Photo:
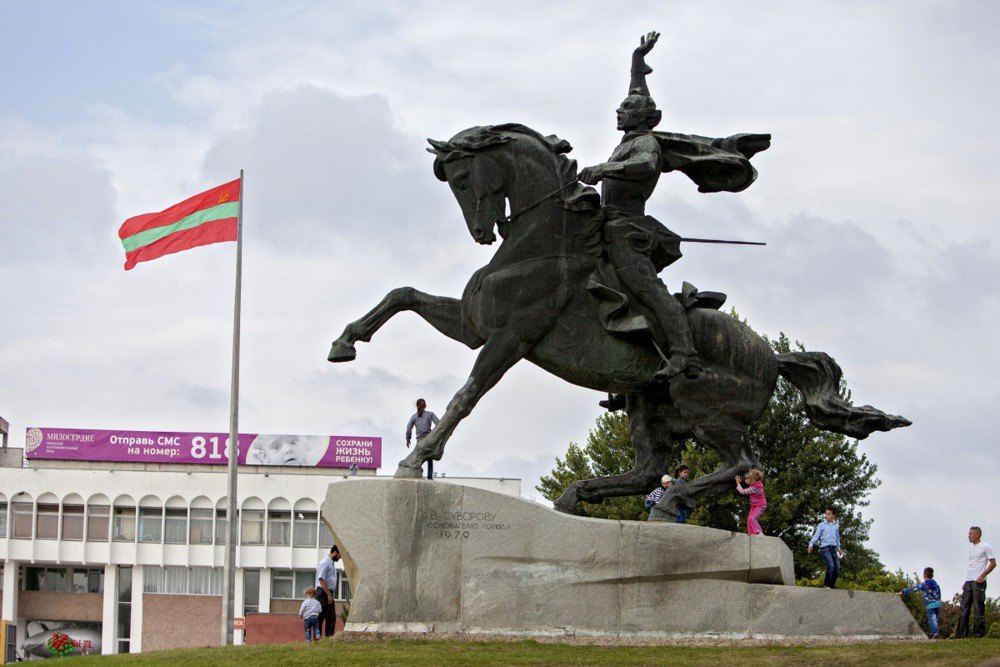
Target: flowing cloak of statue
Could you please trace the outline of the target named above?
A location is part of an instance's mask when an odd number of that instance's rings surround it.
[[[750,157],[770,147],[771,134],[738,134],[723,138],[710,138],[694,135],[651,131],[647,132],[629,132],[624,136],[625,141],[643,134],[653,136],[659,143],[663,155],[662,172],[681,171],[697,184],[699,192],[739,192],[750,186],[756,178],[757,172],[750,163]]]

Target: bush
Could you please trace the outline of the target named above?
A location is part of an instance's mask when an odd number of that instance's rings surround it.
[[[340,614],[339,614],[343,622],[346,624],[350,613],[351,604],[349,600],[342,603]]]

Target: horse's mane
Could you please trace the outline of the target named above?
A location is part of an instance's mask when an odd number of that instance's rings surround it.
[[[434,172],[439,181],[447,181],[443,165],[447,162],[469,156],[481,150],[510,142],[519,135],[533,139],[550,151],[556,160],[559,182],[563,184],[574,182],[572,186],[567,187],[561,198],[564,208],[571,210],[592,212],[600,209],[600,197],[596,190],[577,182],[577,162],[566,155],[573,149],[569,142],[554,135],[544,135],[529,127],[519,123],[505,123],[496,125],[477,126],[463,130],[447,141],[428,140],[432,147],[427,151],[435,155]]]

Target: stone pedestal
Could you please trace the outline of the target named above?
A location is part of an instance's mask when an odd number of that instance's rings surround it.
[[[423,480],[373,479],[330,485],[322,512],[342,552],[353,595],[347,630],[492,633],[529,635],[786,637],[923,638],[922,632],[897,595],[794,587],[792,554],[781,540],[688,525],[591,519],[566,515],[528,500],[452,484]]]

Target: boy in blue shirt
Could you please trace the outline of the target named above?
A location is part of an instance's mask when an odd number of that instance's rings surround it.
[[[923,570],[924,582],[916,586],[905,589],[900,593],[903,595],[918,591],[922,592],[923,598],[925,605],[929,628],[931,633],[930,639],[935,639],[939,637],[938,615],[941,608],[941,593],[938,583],[933,579],[934,573],[933,568],[928,567]]]
[[[818,542],[820,548],[820,552],[825,564],[825,570],[824,587],[830,589],[834,588],[841,569],[840,558],[844,555],[841,545],[839,524],[836,520],[836,511],[832,508],[827,508],[824,513],[824,521],[819,523],[810,541],[807,549],[810,554]]]

